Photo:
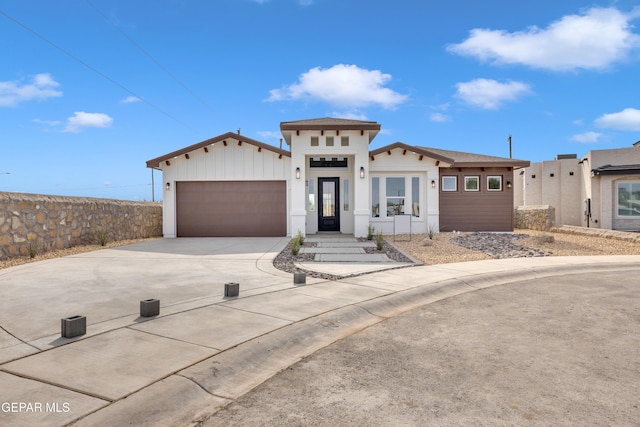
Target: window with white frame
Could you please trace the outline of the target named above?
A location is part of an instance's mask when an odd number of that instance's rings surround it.
[[[372,217],[376,218],[380,217],[380,181],[379,177],[372,177],[371,187],[372,205],[371,213]]]
[[[405,212],[405,177],[386,177],[386,208],[387,216],[392,216],[406,213]]]
[[[371,192],[372,218],[388,218],[398,215],[406,214],[416,218],[421,217],[420,196],[423,181],[421,177],[408,175],[402,176],[375,176],[371,177]]]
[[[629,217],[640,218],[640,181],[619,181],[617,184],[617,215],[620,217]]]
[[[464,179],[464,187],[465,191],[479,191],[479,177],[477,176],[465,176]]]
[[[442,191],[449,191],[453,192],[457,191],[457,177],[455,176],[443,176],[442,179]]]
[[[412,177],[411,180],[412,207],[412,216],[416,217],[420,217],[420,181],[419,177]]]
[[[502,176],[487,176],[487,190],[490,191],[502,191]]]

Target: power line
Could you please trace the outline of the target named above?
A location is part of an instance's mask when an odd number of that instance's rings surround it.
[[[85,2],[96,10],[101,16],[133,45],[152,61],[157,66],[177,83],[190,94],[206,107],[212,111],[214,110],[199,96],[183,83],[165,67],[123,30],[109,17],[104,13],[94,4],[89,0],[85,0]]]
[[[138,95],[131,90],[82,60],[62,47],[56,44],[42,35],[16,19],[6,13],[2,10],[0,10],[0,14],[4,16],[50,45],[57,49],[105,79],[131,95],[139,99],[149,106],[171,119],[194,132],[195,133],[199,134],[199,132],[190,126],[144,98]]]

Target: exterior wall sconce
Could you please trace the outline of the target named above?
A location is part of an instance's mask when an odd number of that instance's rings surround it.
[[[434,189],[436,188],[436,182],[435,180],[431,180],[431,188]]]
[[[165,185],[165,190],[169,191],[171,189],[171,185],[170,182],[167,182]]]
[[[507,184],[507,188],[510,188],[508,189],[512,188],[512,184],[511,181],[507,181],[506,184]]]
[[[360,169],[360,175],[359,175],[361,179],[364,179],[365,175],[365,171],[364,167],[361,166]]]
[[[296,169],[295,175],[296,179],[300,179],[301,173],[300,169],[298,166]]]

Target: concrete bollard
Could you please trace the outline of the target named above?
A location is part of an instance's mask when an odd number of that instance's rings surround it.
[[[78,315],[70,317],[61,319],[61,336],[65,338],[72,338],[86,334],[86,317]]]
[[[305,284],[306,282],[306,273],[301,271],[295,271],[294,274],[294,284]]]
[[[149,317],[158,316],[160,312],[160,301],[157,299],[149,299],[140,301],[140,317]]]
[[[224,295],[226,297],[237,297],[239,294],[239,283],[227,283],[223,286],[225,286]]]

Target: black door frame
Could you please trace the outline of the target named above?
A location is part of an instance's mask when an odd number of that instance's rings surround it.
[[[319,200],[318,217],[318,231],[340,231],[340,177],[318,177],[318,196]],[[335,216],[331,217],[325,217],[323,214],[323,182],[335,182]]]

